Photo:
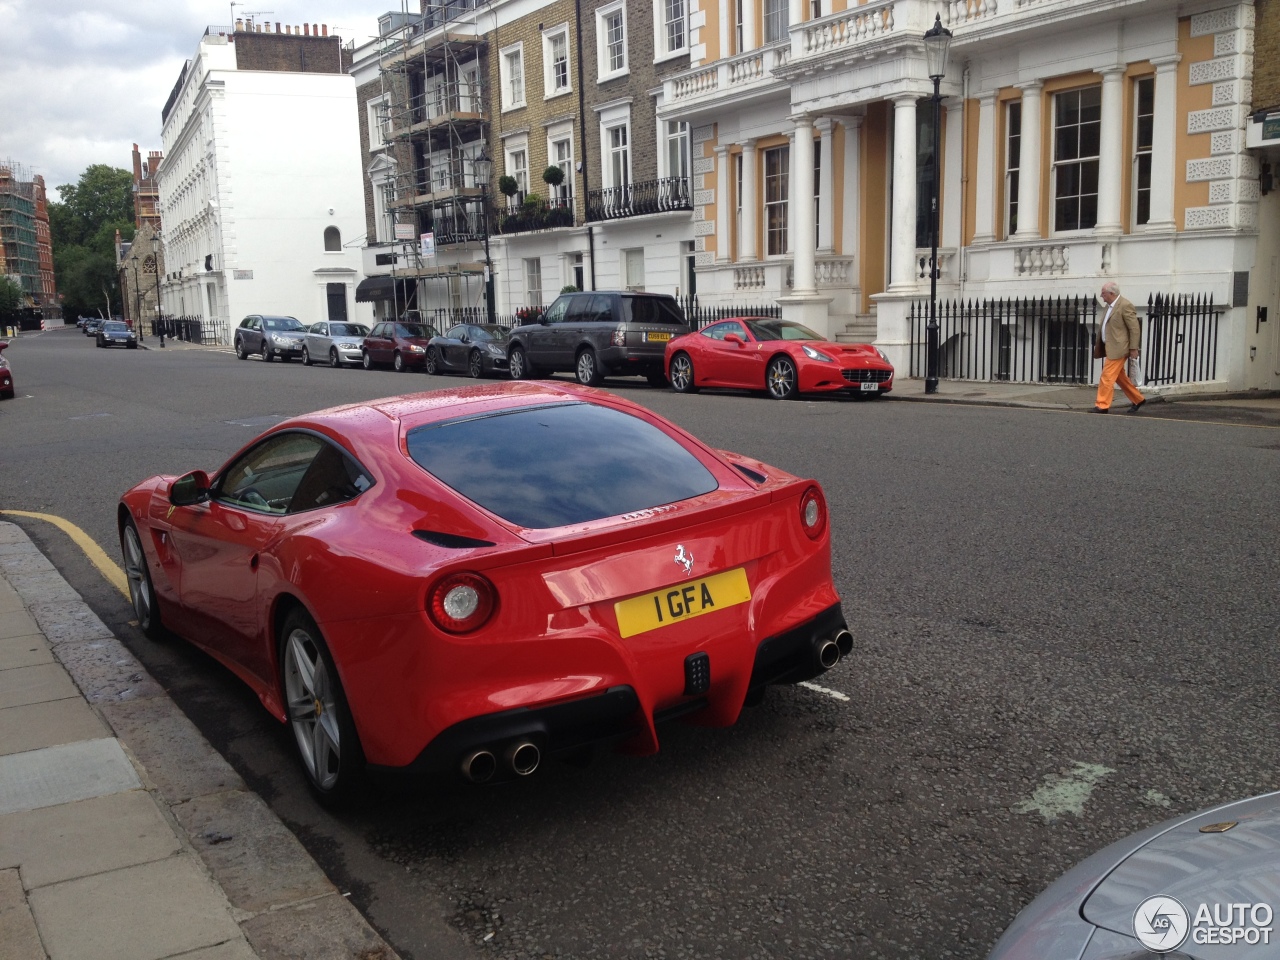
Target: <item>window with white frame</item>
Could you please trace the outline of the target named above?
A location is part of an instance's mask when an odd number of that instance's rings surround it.
[[[1133,181],[1134,185],[1133,213],[1135,227],[1149,224],[1151,217],[1151,188],[1152,154],[1154,127],[1154,76],[1136,78],[1133,83],[1135,128],[1134,135]]]
[[[747,0],[734,0],[734,36],[735,40],[734,49],[735,54],[744,52],[745,20],[746,6]]]
[[[688,178],[690,170],[690,155],[688,123],[683,121],[669,121],[664,124],[664,138],[666,142],[665,158],[666,176],[674,178]]]
[[[528,150],[527,141],[522,138],[518,141],[508,142],[504,145],[506,160],[506,173],[515,180],[517,185],[517,193],[508,201],[515,206],[522,203],[529,190]]]
[[[643,248],[622,250],[625,284],[626,289],[636,291],[643,291],[645,287],[645,275],[644,252]]]
[[[502,50],[500,63],[502,90],[502,106],[505,111],[525,106],[525,94],[523,52],[523,43]]]
[[[813,201],[814,205],[815,247],[821,247],[821,179],[822,157],[822,139],[817,139],[814,145],[814,168],[813,173],[814,195]]]
[[[629,121],[605,128],[605,169],[604,173],[608,186],[618,188],[627,186],[631,180],[631,167],[629,125]]]
[[[542,275],[541,262],[540,258],[529,258],[524,260],[527,306],[539,306],[543,305]]]
[[[764,195],[766,238],[766,251],[768,255],[783,255],[787,253],[789,181],[789,145],[764,150]]]
[[[553,134],[549,136],[548,153],[551,165],[558,167],[563,172],[563,179],[560,185],[554,188],[553,196],[556,200],[566,203],[572,198],[572,186],[574,173],[572,137],[571,130],[567,130],[562,134]]]
[[[789,0],[763,0],[764,28],[764,40],[766,44],[780,41],[788,37],[789,17]]]
[[[1060,231],[1091,229],[1097,222],[1101,116],[1101,86],[1092,86],[1056,94],[1054,99],[1053,202],[1053,230]]]
[[[460,111],[470,113],[483,113],[483,97],[480,81],[480,66],[478,62],[461,65],[459,72],[459,89]]]
[[[822,7],[822,0],[810,0],[809,5],[809,16],[811,20],[820,18],[823,16]]]
[[[597,56],[600,82],[627,74],[628,68],[625,3],[617,2],[600,7],[596,12],[597,28]]]
[[[379,150],[386,145],[389,126],[388,110],[389,106],[388,97],[384,95],[367,101],[367,116],[369,135],[368,142],[370,151]]]
[[[1005,237],[1012,237],[1018,230],[1018,210],[1020,185],[1021,125],[1022,101],[1013,101],[1006,105],[1005,170]]]
[[[569,34],[567,23],[543,32],[544,86],[546,98],[570,92]]]
[[[688,0],[654,0],[656,36],[656,49],[658,59],[687,51],[689,39],[688,14]]]

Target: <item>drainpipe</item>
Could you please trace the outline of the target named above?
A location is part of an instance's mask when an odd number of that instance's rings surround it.
[[[585,90],[584,83],[581,0],[575,0],[575,22],[578,52],[577,61],[577,71],[579,106],[580,138],[580,147],[581,157],[578,161],[581,165],[582,198],[584,205],[584,218],[587,211],[587,203],[589,195],[588,180],[589,165],[587,161],[587,134],[585,120]],[[588,252],[590,264],[590,287],[593,291],[597,289],[593,226],[588,222],[587,226]]]
[[[970,172],[965,162],[965,148],[967,141],[967,105],[969,97],[970,79],[970,66],[967,60],[962,75],[961,132],[959,149],[961,150],[961,195],[958,252],[958,263],[959,285],[958,298],[963,299],[967,280],[968,250],[964,243],[964,238],[966,225],[967,201],[970,188]]]

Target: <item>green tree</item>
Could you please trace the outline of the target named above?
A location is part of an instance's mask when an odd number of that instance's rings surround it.
[[[87,168],[75,184],[61,185],[57,189],[62,201],[49,204],[51,236],[58,289],[63,296],[64,314],[70,316],[106,312],[109,300],[113,311],[118,311],[120,293],[114,246],[116,230],[126,242],[132,239],[134,232],[133,220],[132,175],[128,170],[97,164]]]
[[[0,276],[0,320],[13,320],[19,312],[24,302],[24,292],[21,286],[7,276]]]

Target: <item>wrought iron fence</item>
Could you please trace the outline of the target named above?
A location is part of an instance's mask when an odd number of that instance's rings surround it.
[[[738,317],[758,317],[781,318],[781,308],[777,303],[769,304],[765,303],[741,305],[723,304],[700,304],[696,295],[676,298],[691,328],[696,330],[720,320]]]
[[[205,345],[218,345],[226,343],[226,326],[222,321],[209,319],[198,316],[163,316],[159,319],[151,318],[150,323],[152,336],[159,336],[162,330],[164,336],[173,339]]]
[[[1216,364],[1219,318],[1223,308],[1215,306],[1212,296],[1157,294],[1149,298],[1141,355],[1145,381],[1154,384],[1169,384],[1207,381],[1216,379]]]
[[[1094,297],[1060,297],[978,301],[938,301],[937,314],[939,326],[939,377],[945,379],[1086,384],[1093,378],[1092,346],[1104,315]],[[1146,320],[1142,322],[1142,364],[1145,382],[1166,384],[1215,380],[1219,309],[1214,306],[1212,297],[1156,294],[1149,297]],[[926,367],[926,328],[929,316],[929,301],[916,301],[910,311],[911,335],[909,376],[924,377]]]
[[[631,183],[621,186],[590,190],[587,197],[587,220],[594,221],[614,219],[672,211],[693,209],[689,177],[670,177],[649,181]]]

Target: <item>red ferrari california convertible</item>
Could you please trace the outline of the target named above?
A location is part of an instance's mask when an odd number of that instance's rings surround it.
[[[703,387],[723,387],[766,391],[773,399],[792,399],[803,393],[851,391],[874,398],[892,390],[894,369],[881,350],[869,344],[847,344],[825,341],[815,332],[795,322],[769,318],[746,317],[724,320],[669,341],[665,351],[666,374],[676,392],[692,393]]]
[[[771,684],[801,682],[833,666],[853,645],[831,577],[827,506],[819,484],[738,455],[712,449],[649,410],[605,392],[569,384],[514,382],[423,393],[331,409],[279,423],[238,452],[217,473],[153,477],[125,493],[117,516],[132,602],[142,631],[157,639],[167,627],[205,649],[248,683],[276,718],[291,725],[308,781],[323,801],[343,798],[365,768],[459,773],[476,782],[531,774],[546,756],[578,755],[598,744],[623,743],[637,753],[658,750],[657,724],[687,714],[708,725],[728,725]]]

